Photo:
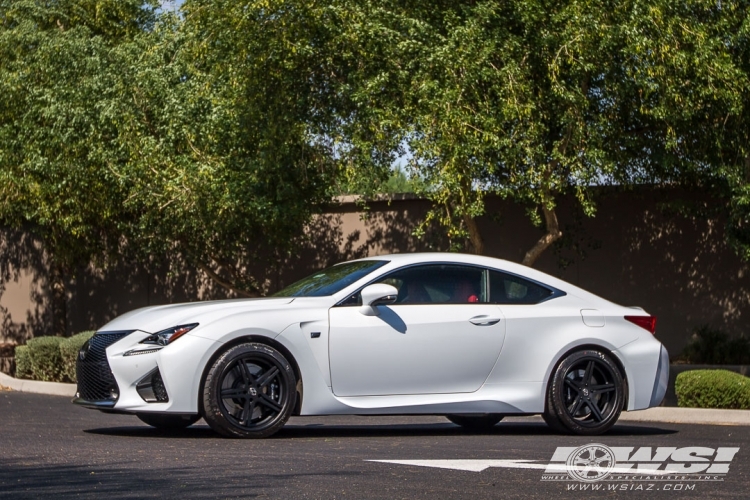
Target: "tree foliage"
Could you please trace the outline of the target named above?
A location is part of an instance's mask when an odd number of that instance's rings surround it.
[[[528,205],[533,219],[548,231],[523,259],[529,265],[561,235],[555,209],[560,195],[573,193],[587,214],[595,213],[591,187],[605,182],[629,186],[646,182],[695,183],[707,186],[733,179],[739,168],[738,160],[746,161],[747,32],[748,6],[746,2],[674,2],[667,0],[538,2],[533,0],[466,2],[430,2],[417,1],[364,3],[355,29],[380,36],[365,39],[373,42],[373,53],[384,53],[389,64],[375,63],[375,70],[360,83],[361,100],[380,110],[370,127],[394,123],[413,156],[411,168],[433,188],[425,193],[436,203],[428,218],[439,222],[459,245],[468,237],[475,252],[483,253],[483,243],[474,219],[484,213],[484,195],[492,192]],[[734,207],[742,205],[742,198],[735,198]]]
[[[523,260],[529,265],[561,235],[556,208],[561,196],[573,194],[587,215],[596,213],[592,187],[609,182],[626,187],[656,182],[709,188],[727,203],[732,241],[750,259],[750,201],[748,1],[654,0],[544,2],[539,0],[425,1],[186,0],[177,14],[160,11],[156,2],[123,0],[0,0],[0,224],[30,227],[43,239],[53,264],[53,281],[58,299],[64,299],[64,282],[78,264],[115,258],[126,248],[147,260],[164,255],[201,268],[218,283],[237,294],[252,295],[266,291],[265,264],[289,259],[304,225],[333,195],[348,190],[370,193],[409,188],[434,201],[425,223],[441,225],[453,244],[482,254],[484,242],[475,219],[485,213],[484,196],[491,192],[528,206],[530,217],[546,231]],[[408,152],[407,173],[391,172],[392,161]],[[64,316],[58,315],[57,331],[64,331]]]
[[[4,0],[0,4],[0,158],[0,221],[7,226],[27,225],[43,239],[50,260],[54,321],[53,331],[64,332],[66,327],[65,300],[65,282],[76,264],[115,253],[122,235],[119,228],[123,220],[122,204],[127,194],[113,174],[112,166],[126,161],[117,143],[119,119],[112,104],[123,99],[116,91],[120,75],[127,67],[117,56],[118,47],[135,39],[154,23],[154,5],[140,1],[84,1],[64,0],[42,3],[29,0],[14,1]]]
[[[233,292],[253,295],[264,291],[265,283],[255,272],[270,260],[284,260],[311,214],[329,200],[338,167],[331,142],[327,140],[326,128],[335,98],[326,85],[315,42],[319,34],[303,26],[314,19],[315,11],[293,11],[291,20],[279,7],[266,3],[207,2],[185,1],[182,18],[161,23],[147,39],[126,92],[131,95],[136,105],[124,111],[125,142],[131,161],[117,174],[130,193],[126,204],[138,215],[131,236],[148,253],[177,252]]]
[[[332,194],[341,161],[332,132],[339,90],[329,82],[329,67],[321,63],[335,52],[321,53],[327,46],[322,11],[292,2],[185,2],[180,16],[156,11],[156,3],[105,0],[40,2],[3,0],[0,4],[0,196],[0,223],[30,228],[42,238],[52,263],[52,282],[57,307],[55,333],[65,332],[65,284],[78,266],[94,260],[102,265],[126,250],[148,260],[163,255],[201,268],[220,285],[243,296],[264,292],[264,263],[284,260],[308,219]]]

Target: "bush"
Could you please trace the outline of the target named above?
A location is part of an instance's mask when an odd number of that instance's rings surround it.
[[[94,335],[95,331],[85,331],[64,339],[60,343],[60,351],[62,359],[62,375],[66,381],[76,382],[76,366],[78,354],[84,343]]]
[[[712,328],[708,325],[703,325],[695,330],[690,342],[683,350],[676,360],[694,364],[726,364],[741,365],[750,363],[750,340],[743,337],[732,338],[723,331]]]
[[[675,387],[679,407],[734,409],[750,409],[750,378],[725,370],[694,370],[680,373],[676,378]]]
[[[63,376],[63,363],[60,348],[60,344],[64,339],[60,337],[40,337],[30,339],[26,342],[29,349],[32,375],[34,380],[49,381],[61,381]]]
[[[27,345],[15,346],[15,365],[16,363],[15,377],[21,379],[28,379],[32,378],[31,362],[29,349]]]

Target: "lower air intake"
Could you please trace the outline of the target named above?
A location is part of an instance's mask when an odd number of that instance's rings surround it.
[[[136,389],[143,400],[150,403],[163,402],[168,402],[169,398],[160,372],[158,368],[148,374],[137,383]]]

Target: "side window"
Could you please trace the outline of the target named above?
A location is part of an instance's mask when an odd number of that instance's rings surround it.
[[[393,285],[398,291],[397,304],[458,304],[487,302],[486,298],[484,278],[485,274],[482,269],[469,266],[432,264],[412,267],[389,274],[378,282]]]
[[[496,304],[536,304],[546,299],[552,295],[553,291],[545,287],[517,276],[490,270],[489,273],[489,302]]]

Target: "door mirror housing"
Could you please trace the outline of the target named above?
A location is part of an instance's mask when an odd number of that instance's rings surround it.
[[[361,291],[362,305],[359,312],[367,316],[378,316],[379,312],[376,306],[392,304],[397,300],[398,290],[393,286],[381,283],[367,286]]]

